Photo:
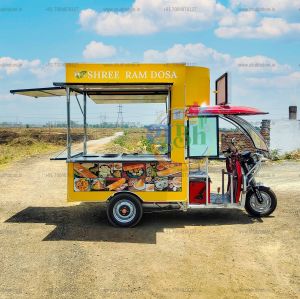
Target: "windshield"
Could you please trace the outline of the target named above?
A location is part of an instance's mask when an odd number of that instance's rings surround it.
[[[257,129],[248,122],[243,119],[240,117],[232,115],[229,115],[225,116],[225,117],[232,121],[242,128],[244,131],[252,141],[256,149],[260,150],[269,152],[268,147],[263,137],[257,130]]]

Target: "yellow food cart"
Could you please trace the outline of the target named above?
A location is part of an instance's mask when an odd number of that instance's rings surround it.
[[[65,96],[67,109],[67,148],[65,156],[59,156],[55,159],[66,160],[68,169],[67,184],[69,202],[102,202],[107,204],[107,215],[112,224],[124,227],[133,226],[140,221],[145,207],[152,205],[179,209],[184,211],[195,208],[245,208],[251,214],[257,216],[269,215],[276,208],[276,197],[269,188],[256,184],[253,178],[261,163],[262,152],[267,152],[268,148],[260,134],[248,123],[243,120],[239,115],[251,115],[264,113],[254,108],[228,106],[227,75],[220,77],[216,83],[217,95],[216,106],[210,106],[210,79],[209,68],[190,66],[183,64],[99,64],[67,63],[66,68],[66,82],[53,83],[53,87],[11,90],[12,94],[20,94],[37,98]],[[134,111],[135,104],[164,103],[168,114],[167,152],[142,154],[130,153],[120,153],[92,154],[87,151],[87,99],[97,104],[129,104]],[[219,131],[218,122],[220,117],[236,125],[248,136],[257,150],[256,153],[239,154],[231,148],[226,153],[219,153]],[[84,137],[82,152],[72,154],[71,100],[77,100],[83,116]],[[208,172],[208,159],[220,158],[221,154],[226,155],[227,171],[222,172],[223,181],[222,194],[214,194],[210,192],[210,180]],[[190,168],[190,158],[204,160],[204,169],[196,171]],[[225,193],[224,186],[224,175],[228,175],[228,185]],[[82,104],[79,100],[78,96],[82,96]]]

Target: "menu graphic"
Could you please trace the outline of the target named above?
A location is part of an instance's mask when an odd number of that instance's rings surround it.
[[[110,163],[74,163],[74,191],[79,192],[96,191],[120,191],[124,190],[135,191],[172,191],[176,192],[181,191],[182,185],[182,164],[178,163],[164,162],[151,162],[147,163],[143,162],[124,162],[122,163],[116,162]]]

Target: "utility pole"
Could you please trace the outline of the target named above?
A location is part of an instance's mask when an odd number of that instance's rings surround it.
[[[106,121],[106,117],[107,117],[105,113],[101,114],[99,116],[99,127],[101,127],[103,123],[107,122]]]
[[[123,118],[123,116],[122,105],[118,105],[118,114],[116,123],[116,127],[122,127],[123,125],[123,121],[124,123]]]

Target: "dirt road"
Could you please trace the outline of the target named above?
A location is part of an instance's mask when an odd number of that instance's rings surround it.
[[[101,152],[101,148],[105,145],[112,141],[114,139],[124,134],[125,133],[121,131],[115,133],[111,136],[106,137],[95,140],[91,140],[87,141],[87,146],[89,154],[90,153],[97,153]],[[82,144],[74,144],[76,145],[72,146],[73,150],[79,152],[83,150]]]
[[[0,298],[178,298],[299,298],[300,291],[299,270],[300,163],[290,162],[271,164],[265,167],[261,179],[272,187],[278,195],[278,207],[272,217],[261,219],[250,218],[243,211],[233,210],[202,210],[186,214],[178,212],[145,215],[140,225],[132,229],[124,229],[112,228],[107,222],[104,208],[95,204],[67,204],[65,200],[66,196],[66,162],[50,162],[47,155],[16,163],[0,173],[1,192],[0,197]]]

